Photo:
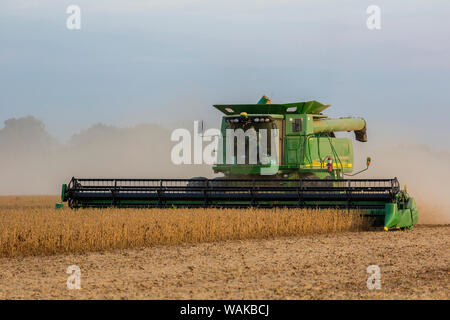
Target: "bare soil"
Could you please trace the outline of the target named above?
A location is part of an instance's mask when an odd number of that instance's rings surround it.
[[[414,230],[390,232],[375,231],[355,233],[351,232],[262,240],[228,241],[187,245],[158,246],[141,249],[133,249],[76,255],[34,256],[19,258],[0,258],[0,298],[5,299],[375,299],[449,299],[450,293],[449,260],[450,225],[419,225]],[[67,277],[66,270],[71,264],[81,267],[81,290],[69,290],[66,285]],[[369,290],[366,285],[368,265],[378,265],[381,270],[381,290]]]

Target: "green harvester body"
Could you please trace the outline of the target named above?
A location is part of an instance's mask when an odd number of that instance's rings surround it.
[[[270,130],[277,129],[279,133],[279,149],[277,153],[278,172],[274,173],[272,178],[290,178],[294,179],[311,178],[339,178],[345,173],[353,172],[353,148],[351,139],[334,137],[334,132],[345,131],[354,131],[358,141],[366,141],[366,121],[361,118],[350,118],[330,119],[321,112],[330,106],[314,101],[283,104],[261,104],[261,101],[266,102],[270,101],[264,96],[258,104],[234,105],[213,105],[227,115],[222,118],[221,131],[223,138],[227,133],[227,129],[241,129],[245,131],[251,128],[256,130],[267,129],[270,137]],[[251,177],[257,179],[261,177],[261,168],[271,166],[267,164],[240,164],[234,163],[226,164],[227,153],[226,138],[221,147],[223,164],[217,165],[213,168],[216,172],[222,172],[226,177],[231,178]],[[242,113],[246,114],[246,119],[234,125],[233,119],[239,118]],[[327,162],[330,156],[333,164],[333,170],[328,171]],[[254,119],[268,119],[269,122],[254,122]]]

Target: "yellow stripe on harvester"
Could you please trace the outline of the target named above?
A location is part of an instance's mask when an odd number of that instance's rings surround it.
[[[324,163],[318,162],[314,162],[311,164],[307,164],[304,166],[309,167],[318,167],[325,168],[328,166]],[[350,168],[352,167],[352,163],[349,163],[343,162],[342,165],[345,168]],[[341,167],[341,164],[339,163],[333,163],[333,167]]]

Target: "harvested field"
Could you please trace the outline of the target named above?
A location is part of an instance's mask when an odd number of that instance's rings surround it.
[[[172,246],[155,246],[150,248],[121,250],[77,255],[31,256],[20,258],[0,258],[0,299],[214,299],[444,299],[450,299],[449,254],[450,226],[419,226],[411,231],[385,232],[351,232],[293,237],[268,240],[240,240]],[[66,286],[67,277],[66,270],[69,265],[78,265],[81,270],[81,290],[68,290]],[[368,290],[366,286],[368,265],[379,265],[381,273],[381,290]]]
[[[363,230],[368,228],[368,224],[357,211],[351,212],[335,210],[294,210],[282,209],[272,210],[250,209],[151,209],[95,209],[73,210],[68,209],[56,210],[53,207],[57,199],[53,197],[1,197],[0,202],[0,257],[8,257],[32,255],[49,255],[61,253],[82,253],[105,250],[146,247],[157,245],[170,245],[242,239],[257,239]]]

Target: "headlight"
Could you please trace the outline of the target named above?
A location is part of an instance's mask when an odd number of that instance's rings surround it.
[[[258,118],[254,118],[254,122],[259,122],[261,120]]]
[[[240,121],[238,120],[240,119],[237,118],[233,119],[234,124],[235,123],[238,123]]]
[[[266,118],[265,121],[266,122],[270,122],[270,118]]]

